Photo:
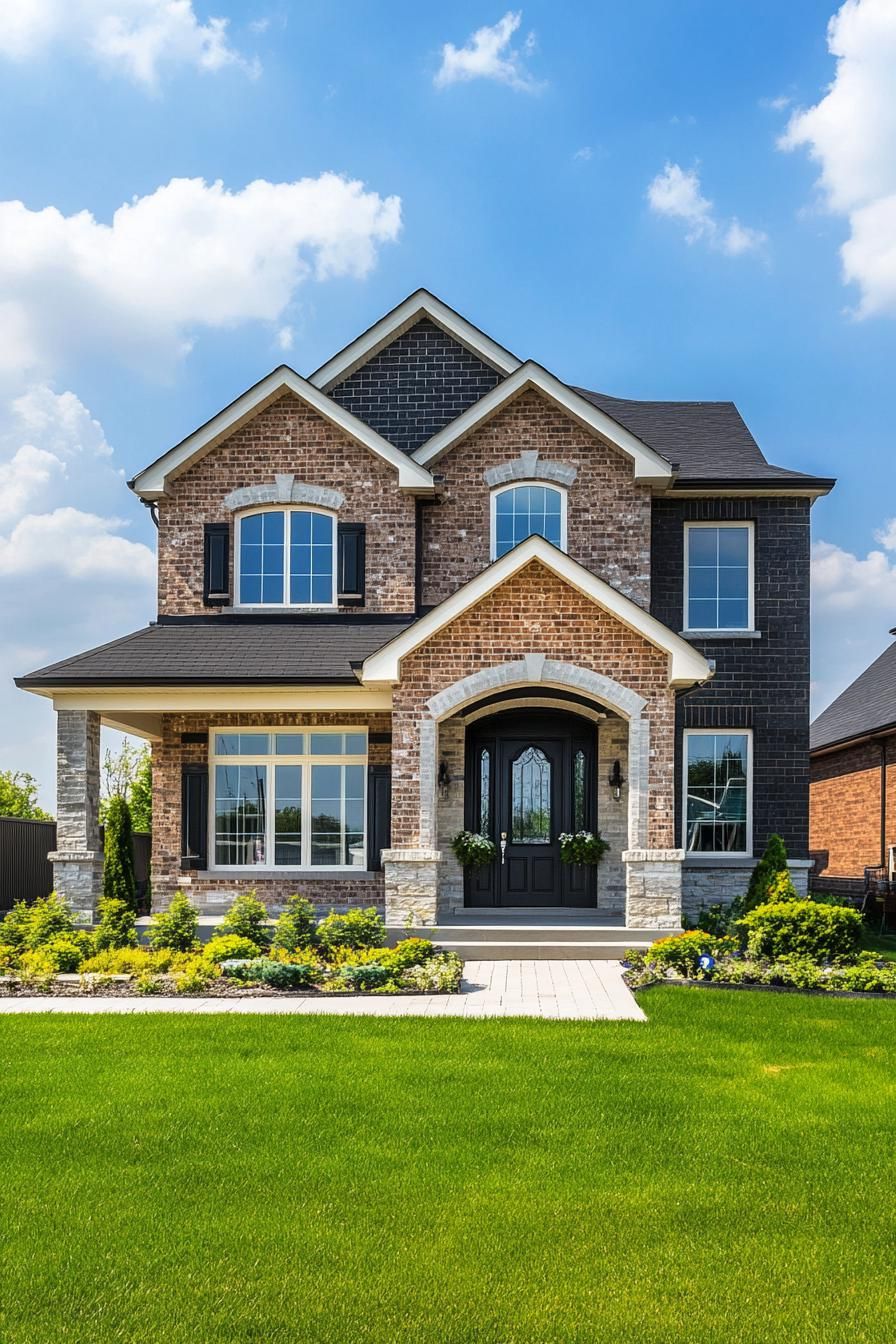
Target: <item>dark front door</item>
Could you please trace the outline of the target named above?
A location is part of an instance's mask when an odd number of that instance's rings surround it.
[[[510,711],[478,723],[468,732],[467,828],[487,834],[498,846],[495,862],[467,873],[466,903],[475,906],[593,906],[596,902],[594,869],[564,864],[560,858],[559,834],[595,826],[593,776],[596,728],[591,722],[560,711]]]

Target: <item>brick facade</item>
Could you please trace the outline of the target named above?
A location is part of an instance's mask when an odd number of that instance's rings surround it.
[[[491,491],[483,479],[483,472],[519,456],[521,451],[537,450],[541,458],[576,467],[576,479],[568,491],[567,549],[570,556],[645,607],[650,601],[650,536],[651,498],[649,488],[634,483],[631,463],[536,391],[529,389],[432,466],[438,485],[438,504],[423,511],[422,562],[422,600],[425,605],[437,605],[490,563]]]
[[[886,764],[886,814],[884,832],[884,848],[896,842],[896,734],[883,739],[876,739],[814,757],[811,763],[809,848],[815,860],[816,870],[825,880],[837,878],[862,879],[864,868],[886,862],[886,853],[881,853],[882,740]]]
[[[392,845],[414,849],[421,843],[420,826],[421,797],[419,775],[421,725],[428,714],[426,701],[470,673],[549,648],[551,657],[607,675],[646,699],[644,715],[650,726],[649,808],[648,843],[652,849],[673,847],[673,781],[674,695],[667,685],[667,657],[535,561],[433,637],[403,661],[400,683],[393,693],[393,764]]]
[[[185,889],[200,908],[211,913],[223,913],[235,895],[254,887],[259,897],[274,910],[298,889],[324,911],[352,906],[383,906],[383,878],[381,872],[356,876],[349,874],[280,876],[267,870],[231,877],[225,872],[181,872],[181,767],[186,764],[205,764],[208,760],[208,734],[211,729],[262,726],[289,728],[325,727],[363,725],[371,734],[386,735],[392,730],[390,714],[335,713],[299,714],[253,712],[249,713],[173,714],[163,716],[163,740],[153,746],[153,802],[152,879],[153,909],[165,907],[176,889]],[[388,742],[369,742],[369,764],[389,764],[391,747]],[[204,734],[201,742],[183,742],[182,735]],[[213,837],[209,835],[210,855]]]
[[[424,317],[329,392],[336,401],[405,452],[411,452],[453,420],[498,383],[500,375],[429,319]]]
[[[276,473],[292,473],[297,480],[338,489],[346,498],[338,513],[339,521],[366,523],[366,606],[349,608],[350,612],[407,613],[414,611],[415,509],[413,497],[398,490],[396,469],[375,456],[288,392],[176,479],[159,507],[158,564],[159,613],[163,615],[214,615],[221,610],[203,604],[204,523],[233,521],[233,515],[222,505],[226,496],[236,489],[272,483]],[[231,574],[234,548],[231,544]]]
[[[676,725],[676,838],[681,842],[681,774],[682,736],[685,728],[752,729],[753,738],[753,851],[760,854],[771,832],[782,835],[791,858],[806,859],[808,848],[809,756],[809,502],[804,499],[654,499],[652,523],[652,613],[672,630],[681,631],[686,623],[683,609],[684,527],[685,521],[753,521],[755,548],[755,624],[759,639],[715,638],[693,642],[717,666],[712,682],[679,698]]]

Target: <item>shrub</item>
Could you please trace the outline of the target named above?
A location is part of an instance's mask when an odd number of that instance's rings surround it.
[[[80,969],[82,974],[138,974],[153,968],[158,969],[159,954],[151,953],[147,948],[133,947],[111,948],[95,953],[82,963]]]
[[[202,949],[202,954],[205,960],[214,963],[218,963],[230,959],[239,959],[256,958],[261,954],[261,949],[256,943],[249,939],[236,934],[223,934],[212,938]]]
[[[762,979],[766,983],[787,985],[803,989],[811,989],[820,987],[825,981],[825,972],[821,965],[810,957],[800,956],[786,957],[765,970]]]
[[[860,954],[854,965],[833,968],[828,974],[829,988],[854,992],[896,992],[896,964],[889,962],[878,963],[873,952]]]
[[[408,968],[401,974],[401,985],[421,992],[456,992],[460,987],[463,971],[463,962],[455,952],[441,952],[420,964]]]
[[[746,915],[740,922],[747,933],[747,947],[751,956],[773,958],[793,956],[824,960],[831,960],[856,954],[861,943],[861,917],[858,912],[844,907],[828,906],[809,901],[797,900],[763,905]]]
[[[331,954],[338,948],[363,949],[381,947],[385,941],[385,924],[374,907],[364,909],[355,909],[343,914],[330,914],[319,924],[317,932],[320,944],[326,953]]]
[[[437,950],[431,940],[420,938],[408,938],[399,941],[395,947],[388,950],[388,954],[380,953],[380,956],[388,955],[388,964],[402,970],[413,965],[421,964],[433,957]]]
[[[753,870],[746,895],[735,903],[737,907],[736,913],[738,917],[769,901],[769,890],[772,883],[779,873],[787,873],[787,853],[782,838],[776,834],[771,834],[762,857]]]
[[[20,958],[18,973],[21,983],[30,987],[39,988],[47,988],[51,985],[56,972],[55,962],[44,946],[32,950],[23,952]]]
[[[223,963],[222,970],[225,976],[245,983],[264,984],[276,989],[299,989],[312,985],[319,970],[314,964],[283,962],[264,957]]]
[[[134,988],[136,992],[142,995],[148,995],[161,993],[164,988],[164,983],[161,977],[153,974],[147,970],[137,975],[134,981]]]
[[[125,798],[119,794],[114,794],[108,801],[105,818],[103,879],[103,896],[107,899],[120,900],[136,911],[136,886],[133,859],[133,829],[130,809]]]
[[[236,897],[223,919],[218,931],[219,935],[235,935],[250,941],[259,948],[266,948],[270,940],[267,907],[256,897],[254,890]]]
[[[77,972],[91,949],[91,938],[84,932],[68,934],[60,934],[48,940],[38,951],[45,956],[53,966],[56,973],[72,973]]]
[[[182,891],[177,891],[172,898],[169,909],[156,915],[150,928],[149,935],[150,946],[155,950],[164,949],[180,952],[192,951],[196,946],[196,934],[198,926],[198,912]]]
[[[286,908],[277,919],[272,938],[271,946],[292,953],[312,946],[315,940],[316,926],[316,916],[314,907],[310,901],[300,895],[296,894],[288,898]]]
[[[98,904],[99,922],[94,931],[93,938],[93,947],[95,952],[132,947],[137,945],[136,922],[133,908],[123,899],[103,897]]]
[[[0,939],[4,944],[17,948],[24,947],[26,934],[30,925],[30,907],[23,900],[14,903],[0,924]]]
[[[480,867],[486,866],[495,859],[497,852],[494,841],[483,835],[465,830],[456,834],[450,842],[453,853],[462,867],[474,869]]]
[[[718,903],[705,907],[701,907],[696,922],[696,929],[715,936],[723,936],[727,931],[731,922],[731,907]]]
[[[769,884],[767,890],[766,903],[778,903],[788,901],[797,901],[801,899],[795,887],[788,871],[777,873]]]
[[[361,965],[345,965],[336,970],[327,984],[327,989],[331,991],[365,991],[379,988],[392,979],[393,971],[386,966],[374,962]]]
[[[10,944],[4,943],[0,943],[0,975],[8,975],[17,967],[19,954],[18,949]]]
[[[174,989],[177,994],[193,994],[205,992],[212,981],[218,977],[216,969],[200,957],[193,957],[191,962],[174,976]]]
[[[654,942],[646,954],[646,962],[655,966],[669,967],[686,976],[693,976],[698,968],[699,958],[704,955],[723,956],[735,951],[737,946],[735,940],[717,937],[702,930],[695,930],[675,935]]]
[[[69,907],[54,891],[46,897],[40,898],[28,906],[21,903],[10,912],[3,924],[4,941],[14,943],[26,950],[35,950],[57,936],[74,933],[74,925]],[[15,916],[10,927],[10,915]]]

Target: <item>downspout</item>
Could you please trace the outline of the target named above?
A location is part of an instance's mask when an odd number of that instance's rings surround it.
[[[880,866],[888,869],[887,820],[887,738],[880,738]]]

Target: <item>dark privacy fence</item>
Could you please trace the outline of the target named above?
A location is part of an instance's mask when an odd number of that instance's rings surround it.
[[[52,866],[46,856],[56,848],[56,823],[15,818],[0,818],[0,914],[9,910],[16,901],[24,899],[29,902],[46,895],[52,890],[53,878]],[[141,908],[145,902],[149,877],[151,838],[148,833],[134,833],[133,847],[138,904]]]

